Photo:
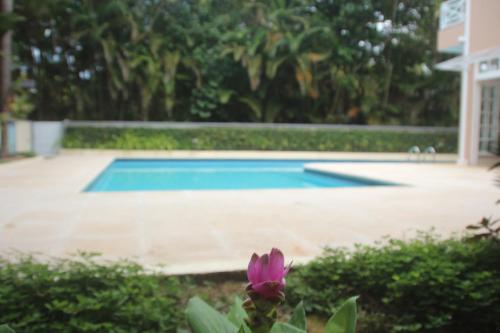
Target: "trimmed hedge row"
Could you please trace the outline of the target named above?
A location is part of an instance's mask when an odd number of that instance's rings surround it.
[[[51,332],[170,332],[175,333],[184,319],[183,307],[181,303],[181,283],[175,278],[156,275],[149,275],[138,265],[126,262],[121,262],[104,265],[96,263],[91,256],[85,255],[74,260],[60,260],[51,264],[41,263],[30,257],[24,257],[14,262],[0,257],[0,325],[6,323],[18,332],[42,333]]]
[[[421,147],[434,146],[439,153],[452,153],[457,151],[457,135],[453,133],[419,133],[384,131],[337,130],[277,129],[209,128],[195,129],[173,129],[115,128],[71,127],[66,130],[63,142],[63,148],[123,149],[168,150],[275,150],[302,151],[340,151],[363,152],[406,152],[413,144]]]
[[[429,236],[409,242],[391,241],[383,246],[360,246],[354,251],[335,249],[328,249],[323,256],[302,267],[298,267],[287,279],[287,299],[291,305],[303,299],[307,311],[319,314],[327,317],[337,305],[351,295],[359,295],[360,314],[358,331],[365,333],[428,332],[444,333],[500,332],[500,242],[496,240],[469,241],[455,240],[438,241]]]
[[[328,317],[339,303],[352,295],[360,295],[358,303],[360,311],[358,333],[432,332],[439,333],[500,332],[500,243],[497,239],[476,241],[450,240],[439,241],[427,236],[413,241],[392,241],[382,246],[359,246],[356,250],[332,249],[305,266],[297,266],[287,277],[286,300],[292,306],[302,299],[307,311]],[[193,280],[149,274],[136,264],[124,262],[101,264],[96,263],[91,256],[84,255],[70,260],[59,260],[49,265],[26,257],[13,261],[0,257],[0,324],[7,323],[19,332],[176,332],[184,326],[184,302],[192,293]],[[220,303],[230,299],[231,288],[219,288],[201,281],[213,291],[204,296],[212,303]]]

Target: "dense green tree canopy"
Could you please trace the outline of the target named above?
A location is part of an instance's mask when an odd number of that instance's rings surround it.
[[[442,56],[436,53],[435,44],[438,13],[438,0],[252,0],[16,0],[14,27],[16,77],[33,79],[37,85],[30,93],[35,107],[29,117],[36,119],[70,119],[239,121],[437,125],[456,125],[459,77],[455,74],[434,71],[433,66]],[[18,95],[26,94],[25,90],[18,89]]]

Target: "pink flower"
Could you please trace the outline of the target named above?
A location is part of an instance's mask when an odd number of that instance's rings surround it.
[[[250,284],[248,289],[266,299],[275,299],[284,297],[283,291],[285,286],[285,278],[290,268],[291,264],[286,267],[284,265],[284,257],[282,253],[279,249],[273,248],[269,254],[265,254],[260,257],[254,253],[252,256],[248,266],[247,275]]]

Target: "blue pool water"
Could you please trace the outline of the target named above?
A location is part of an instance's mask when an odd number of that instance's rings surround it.
[[[326,162],[315,160],[196,160],[174,159],[117,159],[106,168],[88,187],[85,191],[94,192],[127,191],[189,190],[260,189],[314,188],[337,187],[349,187],[379,185],[388,185],[374,180],[359,179],[350,177],[324,174],[304,170],[304,164],[315,162]]]

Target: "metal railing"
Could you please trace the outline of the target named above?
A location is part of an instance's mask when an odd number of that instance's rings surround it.
[[[408,161],[423,162],[427,161],[427,157],[429,157],[431,162],[435,162],[436,160],[436,153],[437,155],[436,149],[432,146],[430,146],[426,147],[422,152],[418,146],[412,146],[408,151]]]
[[[465,0],[449,0],[442,3],[440,9],[440,28],[441,30],[454,25],[461,23],[465,20]]]

